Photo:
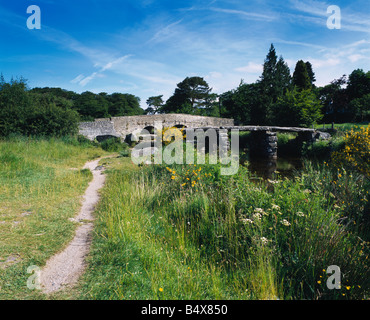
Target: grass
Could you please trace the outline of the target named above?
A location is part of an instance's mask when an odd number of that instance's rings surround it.
[[[101,149],[84,144],[79,144],[73,139],[37,139],[14,137],[14,138],[0,141],[0,299],[41,299],[45,298],[37,291],[29,290],[26,285],[27,281],[31,274],[27,274],[27,268],[33,265],[41,268],[49,257],[62,249],[73,237],[76,224],[68,220],[76,215],[80,206],[81,197],[92,177],[90,171],[81,169],[85,162],[105,154]]]
[[[80,289],[82,299],[261,299],[358,299],[369,298],[369,243],[360,229],[359,210],[365,211],[365,202],[354,210],[342,203],[355,204],[359,197],[368,199],[368,185],[360,179],[343,173],[348,182],[339,191],[336,172],[326,166],[318,168],[307,165],[306,172],[292,180],[286,179],[274,181],[269,185],[252,183],[246,168],[242,168],[236,177],[223,177],[216,174],[218,166],[170,166],[151,166],[128,171],[129,158],[113,159],[120,162],[125,169],[119,169],[119,164],[110,172],[98,211],[98,217],[88,271],[84,276]],[[339,265],[343,273],[343,282],[347,285],[340,290],[329,290],[324,286],[327,276],[323,272],[329,265]],[[194,179],[194,171],[199,179],[196,184],[183,182]],[[357,220],[357,226],[350,222],[354,216]]]
[[[353,129],[358,129],[362,127],[366,127],[370,124],[367,122],[363,122],[365,123],[334,123],[334,129],[340,132],[350,131],[353,127]],[[314,127],[319,130],[324,128],[325,129],[330,129],[332,128],[332,124],[331,123],[329,124],[316,124]]]
[[[103,159],[102,163],[107,167],[107,182],[102,192],[102,199],[97,209],[92,249],[88,259],[88,268],[75,289],[48,298],[36,290],[29,290],[26,285],[29,275],[26,268],[33,265],[42,267],[48,258],[60,250],[72,239],[76,225],[69,220],[79,210],[81,197],[91,178],[90,171],[80,169],[86,161],[107,154],[101,149],[66,139],[40,139],[14,138],[0,143],[0,299],[90,299],[105,300],[188,299],[205,300],[226,299],[368,299],[370,289],[369,182],[361,175],[333,168],[329,163],[317,164],[307,161],[304,170],[291,179],[278,177],[266,183],[253,182],[247,169],[242,166],[236,176],[220,176],[220,165],[175,165],[168,167],[163,165],[135,166],[125,154],[118,158]],[[331,264],[341,266],[343,287],[339,290],[329,290],[325,284],[328,277],[325,271]],[[294,136],[280,136],[280,143],[287,144]]]

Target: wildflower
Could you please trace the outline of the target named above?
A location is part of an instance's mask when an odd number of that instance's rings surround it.
[[[320,279],[319,281],[317,281],[318,284],[322,284],[321,283]]]
[[[350,286],[346,286],[346,289],[349,290],[352,288]]]
[[[269,240],[266,238],[265,237],[261,237],[261,239],[259,240],[261,240],[263,245],[267,244]]]
[[[258,212],[257,212],[253,214],[253,218],[256,220],[261,220],[261,214]]]
[[[249,223],[253,224],[253,220],[246,218],[245,219],[241,219],[241,220],[244,224]]]
[[[174,176],[172,176],[171,179],[173,180],[177,177]]]
[[[285,219],[284,218],[281,222],[282,224],[286,226],[290,226],[291,224]]]
[[[159,291],[162,292],[163,292],[163,288],[159,288]]]
[[[278,205],[272,204],[272,209],[274,209],[279,210],[280,208]]]
[[[298,213],[297,211],[297,215],[301,217],[305,216],[304,213],[299,211]]]

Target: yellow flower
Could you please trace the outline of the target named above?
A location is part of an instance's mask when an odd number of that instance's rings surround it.
[[[171,179],[173,180],[177,177],[174,176],[172,176]]]
[[[346,286],[346,289],[349,290],[352,288],[350,286]]]
[[[163,292],[163,288],[159,288],[159,291],[162,292]]]
[[[321,284],[321,281],[317,281],[318,284]]]

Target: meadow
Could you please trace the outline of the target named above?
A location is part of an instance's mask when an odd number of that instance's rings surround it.
[[[108,181],[98,211],[93,247],[89,260],[89,267],[80,285],[81,299],[236,299],[369,299],[369,244],[369,180],[361,174],[337,168],[331,163],[317,163],[307,160],[303,169],[290,179],[277,175],[275,180],[257,182],[250,179],[250,173],[247,168],[241,167],[237,175],[229,177],[220,175],[220,166],[216,165],[150,165],[131,170],[129,158],[109,159]],[[329,266],[341,267],[341,289],[328,289],[327,282],[330,275],[326,272]]]
[[[233,176],[221,176],[220,165],[133,165],[127,148],[120,148],[115,141],[101,145],[104,149],[72,138],[54,139],[38,139],[16,137],[0,141],[0,299],[76,299],[111,300],[180,299],[229,300],[273,299],[288,300],[311,299],[369,299],[370,283],[370,260],[369,178],[360,171],[337,165],[334,160],[317,161],[305,160],[303,169],[288,178],[276,173],[273,180],[252,179],[247,166],[240,166],[238,174]],[[97,209],[91,251],[87,259],[86,271],[75,288],[49,296],[43,295],[40,291],[27,289],[28,267],[35,266],[42,267],[49,258],[71,241],[77,225],[72,219],[80,209],[82,195],[92,177],[89,171],[80,169],[86,161],[99,157],[117,155],[103,159],[100,163],[106,167],[107,180]],[[340,266],[341,289],[328,289],[328,266]],[[279,136],[283,144],[295,137]]]

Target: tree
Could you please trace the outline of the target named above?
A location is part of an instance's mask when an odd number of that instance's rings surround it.
[[[348,80],[347,91],[349,98],[350,101],[354,99],[360,98],[365,95],[370,93],[370,71],[366,73],[361,69],[356,69],[349,75]]]
[[[311,85],[313,87],[315,87],[314,82],[316,82],[315,73],[313,72],[313,68],[311,63],[308,61],[304,64],[306,64],[306,67],[308,75],[310,79]]]
[[[81,115],[82,120],[91,121],[97,118],[101,118],[108,117],[109,113],[108,112],[108,105],[101,102],[103,101],[102,97],[91,92],[87,91],[79,95],[76,99],[74,105],[75,110]]]
[[[271,46],[264,62],[263,68],[263,72],[258,82],[259,88],[259,106],[256,106],[256,112],[254,116],[256,123],[254,124],[267,124],[272,122],[270,117],[271,113],[270,109],[273,104],[276,103],[279,98],[283,96],[286,91],[291,87],[291,81],[290,70],[287,64],[281,55],[279,59],[278,58],[274,47],[272,43]]]
[[[312,85],[311,79],[309,75],[307,70],[307,66],[305,62],[301,60],[299,60],[296,65],[295,70],[293,74],[293,85],[295,85],[298,89],[299,90],[304,90],[311,89]]]
[[[370,121],[370,93],[359,98],[353,100],[349,103],[349,107],[353,113],[354,115],[354,120],[363,122],[366,121]]]
[[[259,91],[259,84],[245,84],[242,80],[237,89],[226,92],[220,96],[220,101],[223,111],[221,115],[226,117],[233,118],[237,124],[250,124],[257,123],[258,119],[263,117],[258,113],[260,108]]]
[[[70,101],[61,97],[54,96],[48,93],[40,93],[28,91],[25,79],[13,80],[9,83],[6,83],[2,76],[0,80],[0,136],[7,136],[11,134],[33,135],[54,136],[61,136],[78,133],[79,114],[70,108]]]
[[[148,107],[145,111],[146,114],[155,114],[160,112],[162,107],[163,107],[164,102],[163,99],[163,95],[158,95],[160,96],[153,96],[148,98],[146,102],[148,106]]]
[[[321,102],[311,90],[298,90],[295,86],[292,90],[288,90],[284,96],[278,99],[278,100],[273,106],[273,110],[274,124],[282,126],[304,126],[308,127],[322,119],[321,106]]]
[[[325,115],[324,120],[326,122],[336,122],[341,120],[345,120],[352,119],[353,115],[348,108],[348,94],[346,88],[343,87],[347,82],[347,78],[345,74],[341,78],[333,80],[330,84],[323,87],[317,88],[317,97],[321,100],[322,104],[322,113]]]
[[[200,109],[206,109],[211,108],[214,101],[211,99],[215,97],[210,95],[211,89],[208,84],[203,78],[199,77],[186,77],[182,82],[178,83],[174,93],[166,102],[162,109],[163,113],[181,113],[196,114],[202,111]]]

